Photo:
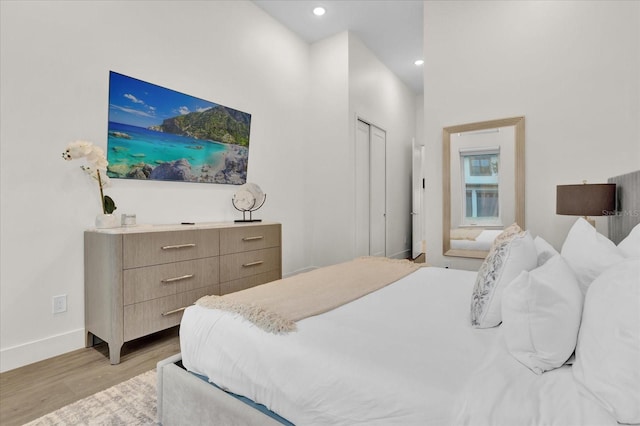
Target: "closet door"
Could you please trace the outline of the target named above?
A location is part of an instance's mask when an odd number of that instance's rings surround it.
[[[386,256],[386,132],[374,126],[371,126],[370,141],[370,231],[370,255],[375,256]]]
[[[357,119],[356,141],[356,255],[386,256],[386,131]]]
[[[356,188],[355,195],[356,213],[355,222],[356,256],[365,256],[369,255],[369,229],[370,225],[369,214],[370,191],[369,174],[369,151],[370,127],[367,123],[357,120],[356,137],[356,147],[355,151],[356,159],[355,170]]]

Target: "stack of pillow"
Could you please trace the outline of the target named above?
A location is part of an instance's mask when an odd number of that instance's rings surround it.
[[[599,233],[588,222],[581,218],[573,225],[559,253],[540,237],[532,238],[528,231],[523,231],[514,223],[496,240],[478,273],[471,304],[471,323],[476,328],[494,327],[501,323],[509,352],[520,362],[537,374],[560,367],[575,353],[575,361],[572,368],[575,379],[592,394],[622,423],[640,423],[640,224],[618,246]]]

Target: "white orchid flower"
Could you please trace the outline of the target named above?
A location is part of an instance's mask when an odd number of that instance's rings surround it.
[[[106,161],[105,157],[104,152],[101,148],[94,146],[93,145],[89,151],[88,151],[86,155],[87,161],[94,163],[96,163],[99,161]]]
[[[108,161],[102,148],[98,147],[87,141],[78,140],[70,143],[62,154],[63,159],[68,160],[77,159],[85,157],[88,163],[87,165],[82,165],[81,169],[94,179],[98,181],[99,185],[100,194],[103,213],[112,213],[116,208],[115,204],[111,198],[103,194],[103,188],[109,186],[110,180],[107,174]]]
[[[90,142],[79,140],[69,143],[66,149],[62,154],[64,159],[69,161],[69,160],[81,158],[87,156],[91,151],[94,145]]]
[[[104,169],[92,166],[88,166],[84,165],[86,166],[81,166],[81,168],[86,174],[90,176],[101,184],[103,188],[110,186],[110,179],[106,172],[106,166]],[[100,173],[100,179],[98,179],[98,173]]]

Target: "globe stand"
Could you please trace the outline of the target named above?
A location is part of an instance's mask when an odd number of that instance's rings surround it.
[[[266,200],[266,193],[263,199],[259,206],[255,207],[256,199],[253,204],[250,208],[246,209],[242,209],[237,207],[235,203],[235,199],[232,198],[232,204],[236,210],[242,212],[244,218],[233,221],[236,223],[257,222],[261,222],[261,219],[252,219],[252,212],[257,210],[262,207]],[[246,218],[247,211],[249,214],[249,219]]]

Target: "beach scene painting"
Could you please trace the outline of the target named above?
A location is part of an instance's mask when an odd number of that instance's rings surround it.
[[[246,183],[248,160],[251,114],[165,88],[111,71],[109,83],[108,145],[107,159],[109,163],[107,173],[112,178],[179,181],[239,185]]]

